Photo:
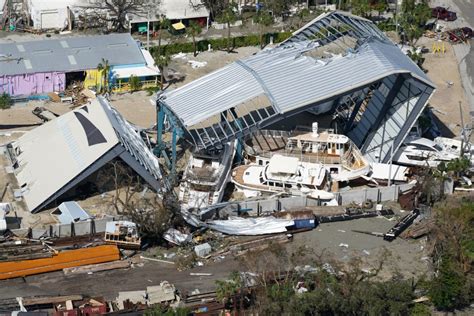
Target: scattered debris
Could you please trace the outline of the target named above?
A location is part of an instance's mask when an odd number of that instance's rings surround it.
[[[414,209],[413,211],[406,215],[392,228],[383,236],[384,240],[391,241],[392,241],[398,236],[407,228],[412,224],[415,219],[420,213],[418,209]]]
[[[198,245],[194,247],[194,250],[195,252],[198,257],[205,257],[210,254],[211,250],[212,250],[211,246],[207,243],[203,243],[205,244]]]
[[[207,64],[208,63],[204,61],[204,62],[195,61],[193,60],[189,60],[188,62],[194,70],[195,69],[205,67]]]
[[[175,262],[163,260],[154,258],[144,257],[145,256],[140,256],[140,258],[145,260],[158,262],[162,263],[171,264],[175,264]]]
[[[128,221],[113,221],[106,223],[105,241],[110,244],[114,244],[121,248],[128,249],[140,249],[141,242],[141,238],[139,237],[137,228],[135,223]]]
[[[211,276],[214,274],[210,273],[190,273],[190,276]]]
[[[400,233],[400,237],[405,238],[411,238],[416,239],[426,235],[435,227],[435,221],[434,219],[430,219],[428,220],[421,220],[420,222],[416,223],[410,227],[401,234]]]
[[[110,270],[117,269],[122,269],[129,268],[131,264],[128,260],[124,260],[122,261],[118,261],[107,263],[88,265],[79,267],[65,268],[64,267],[63,271],[65,275],[78,274],[95,273],[97,272]]]
[[[170,228],[164,233],[163,238],[169,242],[178,246],[191,241],[192,235],[183,233],[178,230],[173,228]]]
[[[147,303],[149,306],[166,302],[173,302],[177,300],[179,301],[179,296],[176,295],[176,291],[175,286],[171,284],[167,281],[161,281],[160,285],[154,286],[148,286],[146,290],[147,296]]]
[[[52,120],[59,116],[60,115],[56,114],[49,110],[44,107],[35,107],[32,111],[32,113],[43,121],[43,122],[47,122]]]

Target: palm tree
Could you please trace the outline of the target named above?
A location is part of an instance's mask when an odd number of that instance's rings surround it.
[[[102,72],[103,78],[103,85],[101,88],[101,92],[106,93],[104,92],[108,92],[108,77],[110,69],[109,61],[103,58],[102,57],[102,61],[97,66],[97,70],[99,73]]]
[[[164,15],[161,15],[159,27],[158,42],[158,54],[162,53],[161,52],[161,44],[162,34],[164,30],[168,29],[171,23],[170,22]]]
[[[193,42],[194,57],[198,56],[197,55],[196,38],[197,34],[198,36],[202,31],[202,29],[200,25],[193,21],[192,20],[186,30],[187,34],[192,36]]]
[[[236,3],[232,3],[228,5],[226,9],[224,9],[219,17],[216,18],[219,23],[223,23],[227,24],[228,33],[227,44],[227,50],[229,54],[232,50],[231,45],[230,47],[231,41],[231,24],[234,24],[237,20],[238,16],[237,12],[238,12]]]
[[[169,55],[165,53],[164,55],[160,55],[157,51],[153,56],[155,61],[155,67],[156,65],[159,69],[161,77],[161,83],[160,81],[161,90],[163,90],[164,82],[164,69],[168,66],[171,59]]]

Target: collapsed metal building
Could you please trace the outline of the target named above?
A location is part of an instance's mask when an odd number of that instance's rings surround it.
[[[248,135],[271,124],[310,109],[318,114],[333,113],[343,130],[370,160],[376,162],[389,162],[423,110],[434,90],[435,86],[420,68],[400,51],[371,21],[345,13],[336,11],[321,15],[297,31],[287,40],[274,48],[266,50],[228,65],[173,91],[167,91],[157,97],[158,117],[158,145],[154,153],[162,153],[165,146],[161,137],[166,121],[173,136],[171,141],[172,163],[176,160],[176,140],[182,136],[197,149],[206,149],[219,146],[225,142]]]

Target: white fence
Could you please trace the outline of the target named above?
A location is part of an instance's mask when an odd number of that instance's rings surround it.
[[[31,230],[31,238],[36,239],[43,237],[68,237],[86,235],[105,232],[106,223],[115,220],[114,217],[107,217],[102,219],[79,222],[68,224],[58,224],[50,225],[44,228],[35,228]],[[29,229],[15,229],[11,231],[16,235],[19,236],[27,236],[29,232]]]
[[[224,203],[223,207],[235,211],[245,211],[252,215],[256,215],[267,212],[296,209],[311,206],[319,206],[321,202],[316,199],[302,196],[300,197],[291,197],[252,201],[232,202],[226,205]],[[400,194],[413,188],[415,184],[405,184],[401,185],[395,185],[388,187],[368,188],[335,193],[335,197],[339,205],[347,205],[351,203],[362,203],[370,199],[371,200],[378,203],[390,201],[397,201]],[[204,220],[212,216],[215,210],[211,209],[209,212],[201,211],[201,216]]]

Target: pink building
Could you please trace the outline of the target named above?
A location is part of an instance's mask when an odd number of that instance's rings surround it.
[[[0,94],[6,93],[14,97],[26,96],[64,91],[66,87],[77,82],[83,82],[86,78],[86,71],[97,69],[99,63],[106,59],[112,70],[116,68],[125,70],[148,66],[139,44],[128,34],[110,34],[107,35],[62,37],[53,39],[45,39],[32,41],[0,43]]]
[[[64,91],[66,83],[66,77],[64,72],[47,72],[43,73],[39,73],[15,75],[0,75],[0,94],[6,93],[12,96],[16,96],[38,94],[43,94],[51,92],[60,92]]]

